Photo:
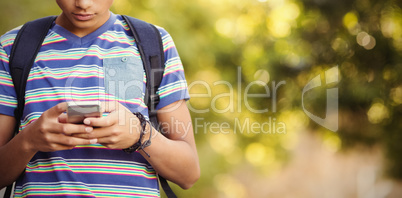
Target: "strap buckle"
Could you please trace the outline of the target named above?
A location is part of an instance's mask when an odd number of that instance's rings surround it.
[[[155,116],[156,116],[157,112],[156,107],[157,105],[160,101],[160,96],[157,94],[151,94],[149,98],[150,99],[150,103],[148,111],[149,111],[149,115],[150,117]]]

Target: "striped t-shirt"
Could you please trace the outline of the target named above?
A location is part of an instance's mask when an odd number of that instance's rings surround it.
[[[53,25],[47,35],[37,56],[29,75],[26,87],[26,102],[21,124],[21,129],[38,119],[44,111],[61,102],[80,100],[98,100],[102,101],[117,100],[133,112],[140,112],[147,116],[147,107],[144,103],[144,99],[146,78],[141,59],[129,27],[120,15],[116,15],[112,13],[110,19],[102,26],[94,32],[84,37],[78,37],[57,24]],[[44,196],[79,197],[159,197],[159,190],[156,173],[150,164],[137,151],[129,155],[121,150],[109,149],[99,144],[81,145],[71,150],[52,152],[38,152],[27,165],[25,171],[16,182],[15,197]],[[163,29],[158,27],[162,37],[165,57],[165,69],[162,82],[159,88],[160,102],[157,108],[161,108],[176,101],[189,98],[182,64],[172,39],[170,35]],[[9,63],[10,51],[20,27],[5,33],[0,39],[0,114],[14,116],[14,110],[17,105],[16,95],[10,74]]]

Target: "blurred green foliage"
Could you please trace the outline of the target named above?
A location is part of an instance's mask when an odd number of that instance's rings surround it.
[[[402,105],[402,2],[394,0],[245,0],[197,0],[193,1],[177,0],[166,1],[148,0],[115,0],[112,11],[119,14],[127,14],[161,26],[168,30],[174,39],[184,64],[192,98],[190,104],[202,171],[201,180],[189,191],[175,190],[183,197],[208,197],[220,194],[231,197],[247,196],[247,190],[235,175],[240,168],[252,169],[260,177],[268,176],[286,165],[300,131],[309,130],[322,136],[324,144],[335,151],[350,148],[358,144],[370,146],[381,144],[387,154],[387,170],[392,177],[402,179]],[[304,113],[301,107],[302,90],[310,79],[337,65],[340,72],[340,83],[328,87],[339,87],[339,130],[334,133],[312,122]],[[29,20],[60,12],[54,0],[16,0],[0,2],[0,32],[5,32]],[[326,86],[308,95],[306,108],[321,117],[325,115]],[[280,122],[286,125],[285,133],[279,133]],[[257,123],[272,123],[261,126]],[[275,89],[277,98],[272,97]]]

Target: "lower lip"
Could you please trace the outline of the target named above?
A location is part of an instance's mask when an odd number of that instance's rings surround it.
[[[74,14],[74,16],[77,20],[82,21],[86,21],[92,19],[94,15],[93,14],[91,15],[80,15]]]

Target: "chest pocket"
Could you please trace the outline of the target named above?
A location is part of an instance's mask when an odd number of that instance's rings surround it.
[[[144,75],[144,71],[142,61],[138,58],[134,56],[124,56],[126,57],[111,58],[107,58],[103,59],[104,79],[105,90],[107,94],[113,95],[119,99],[126,100],[137,98],[142,98],[143,91],[144,87],[143,79]]]

